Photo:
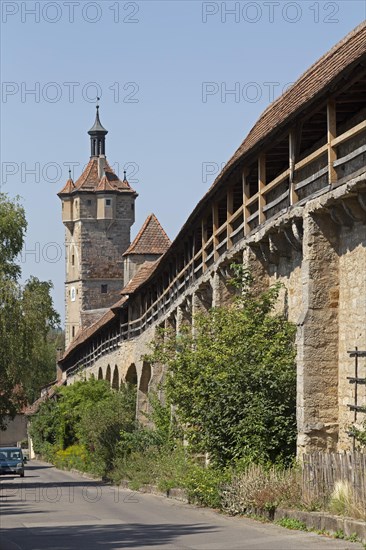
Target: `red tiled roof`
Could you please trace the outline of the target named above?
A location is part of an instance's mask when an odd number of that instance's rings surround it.
[[[69,178],[66,183],[62,190],[58,193],[59,197],[61,195],[66,195],[71,193],[75,190],[75,186],[73,180],[70,178]]]
[[[128,300],[128,297],[126,296],[124,296],[114,304],[112,305],[110,309],[113,309],[111,310],[116,311],[121,308],[124,303]]]
[[[164,254],[168,249],[171,243],[171,242],[158,220],[154,214],[150,214],[147,218],[134,240],[129,247],[123,254],[125,256],[132,254]]]
[[[98,320],[88,327],[84,329],[79,329],[74,339],[65,351],[60,361],[61,362],[72,352],[80,345],[86,341],[100,329],[105,325],[115,318],[118,310],[129,299],[125,296],[124,296],[114,304],[101,316]]]
[[[216,179],[211,188],[215,186],[225,173],[243,156],[265,139],[268,140],[271,133],[286,123],[308,104],[321,95],[324,91],[343,71],[366,55],[366,22],[363,22],[352,31],[317,61],[285,92],[276,100],[268,106],[235,153],[228,162],[221,173]]]
[[[110,321],[115,318],[116,314],[112,309],[108,309],[104,315],[97,321],[88,327],[84,329],[79,329],[74,339],[65,351],[64,354],[60,360],[62,362],[70,352],[74,351],[79,345],[83,343],[91,336],[99,330],[102,326],[107,324]]]
[[[58,380],[48,388],[46,392],[34,402],[23,410],[22,413],[28,416],[34,415],[38,412],[40,405],[48,399],[54,396],[58,387],[66,384],[66,380]]]
[[[105,174],[100,181],[96,189],[96,192],[101,192],[116,191],[116,188],[111,184]]]
[[[153,262],[144,262],[134,276],[129,282],[123,289],[121,293],[123,295],[128,295],[132,294],[150,277],[157,267],[160,261],[160,259]]]
[[[125,178],[122,182],[109,165],[106,159],[104,159],[104,172],[102,177],[100,178],[98,174],[98,157],[92,157],[89,161],[85,169],[75,183],[72,182],[73,187],[68,183],[73,180],[69,180],[65,186],[58,194],[59,195],[74,193],[80,191],[91,192],[103,190],[103,185],[107,186],[109,191],[114,191],[136,193],[131,187]],[[105,178],[106,180],[101,188],[97,189]]]

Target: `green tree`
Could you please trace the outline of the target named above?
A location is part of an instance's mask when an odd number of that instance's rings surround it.
[[[165,388],[168,398],[176,407],[176,415],[185,428],[186,435],[193,449],[203,452],[208,451],[213,462],[220,466],[239,460],[266,462],[287,462],[293,458],[295,450],[296,428],[295,408],[296,396],[296,377],[294,339],[295,327],[282,316],[273,313],[279,290],[278,285],[257,296],[253,293],[250,275],[242,270],[235,282],[242,285],[241,292],[231,308],[213,308],[207,315],[197,315],[194,320],[194,335],[190,328],[182,328],[178,336],[167,333],[163,343],[159,340],[154,345],[152,354],[147,359],[151,362],[157,361],[168,365],[169,371]]]
[[[13,417],[23,405],[38,396],[40,386],[49,382],[55,377],[55,349],[52,345],[57,341],[50,339],[50,331],[59,325],[59,316],[53,308],[50,293],[52,282],[42,282],[32,276],[23,287],[18,281],[21,271],[15,260],[22,248],[27,224],[24,210],[17,199],[11,200],[4,195],[0,194],[0,356],[0,428],[4,428],[6,416]]]

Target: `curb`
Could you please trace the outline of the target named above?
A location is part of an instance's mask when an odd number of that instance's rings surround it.
[[[348,537],[354,534],[364,543],[366,543],[366,522],[362,520],[358,520],[351,518],[331,515],[324,512],[309,512],[298,510],[290,510],[279,508],[275,510],[273,519],[277,520],[285,518],[289,518],[296,519],[305,523],[308,528],[312,528],[316,530],[324,530],[333,534],[339,531],[343,531],[344,535]]]

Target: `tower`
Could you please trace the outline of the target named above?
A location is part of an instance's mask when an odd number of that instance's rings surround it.
[[[105,155],[105,139],[108,132],[101,124],[97,104],[95,123],[89,131],[91,154],[89,162],[80,177],[74,182],[70,174],[65,186],[58,194],[62,202],[62,220],[65,227],[65,260],[66,264],[65,289],[65,333],[66,347],[71,343],[80,328],[84,328],[96,320],[103,312],[120,298],[120,292],[124,285],[123,254],[130,245],[130,230],[135,218],[134,205],[137,194],[130,186],[124,173],[124,179],[120,180],[109,165]]]

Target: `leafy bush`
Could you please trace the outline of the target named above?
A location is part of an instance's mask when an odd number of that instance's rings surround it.
[[[89,455],[85,447],[78,444],[76,444],[69,447],[64,450],[60,450],[55,452],[53,458],[53,462],[56,467],[64,469],[70,469],[74,468],[81,471],[87,471],[91,468]]]
[[[296,420],[295,416],[296,386],[295,352],[294,343],[295,327],[282,316],[273,314],[279,290],[277,285],[256,298],[250,286],[250,276],[246,273],[244,278],[248,284],[232,308],[214,308],[208,314],[195,316],[195,332],[193,336],[190,327],[182,327],[179,336],[167,332],[163,344],[159,338],[155,343],[152,354],[146,358],[151,364],[155,361],[167,365],[169,369],[165,390],[170,403],[176,405],[175,411],[193,452],[208,452],[213,463],[218,466],[223,467],[241,458],[254,462],[290,463],[293,458],[296,446]]]
[[[221,508],[221,492],[224,484],[228,482],[230,476],[229,471],[222,471],[213,467],[208,466],[207,468],[192,464],[183,480],[183,487],[187,490],[190,501],[206,506],[214,508]]]
[[[135,394],[131,388],[121,388],[120,392],[109,391],[105,398],[99,401],[94,402],[93,407],[88,407],[83,410],[78,425],[79,440],[89,450],[94,471],[99,475],[105,476],[109,474],[115,461],[118,447],[122,433],[131,433],[136,429],[135,414],[136,407]]]

